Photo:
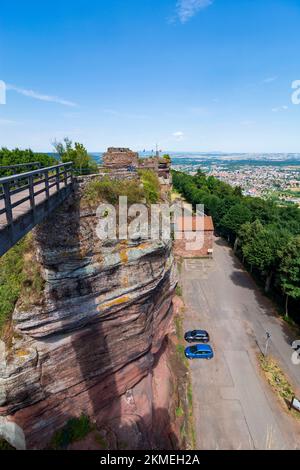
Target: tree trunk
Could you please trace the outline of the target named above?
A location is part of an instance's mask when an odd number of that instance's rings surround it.
[[[288,319],[289,315],[288,308],[289,297],[290,296],[286,295],[286,299],[285,310],[285,315]]]
[[[272,270],[267,276],[265,286],[265,293],[268,293],[270,290],[273,274]]]

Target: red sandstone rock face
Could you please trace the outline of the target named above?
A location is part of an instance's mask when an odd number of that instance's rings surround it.
[[[153,364],[162,347],[172,315],[172,297],[176,282],[170,243],[139,241],[132,243],[117,242],[101,244],[95,235],[96,214],[91,210],[80,211],[76,194],[74,199],[66,203],[45,223],[36,230],[36,243],[38,258],[41,262],[46,285],[42,304],[24,312],[18,305],[13,317],[15,333],[12,350],[0,350],[0,416],[18,424],[24,432],[27,448],[45,448],[55,431],[62,427],[69,418],[86,413],[96,422],[98,428],[109,426],[122,442],[122,434],[132,435],[130,447],[135,448],[146,448],[153,443],[151,438],[152,414],[152,382]]]

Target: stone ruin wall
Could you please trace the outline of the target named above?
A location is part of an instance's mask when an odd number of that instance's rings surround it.
[[[149,169],[156,172],[162,185],[171,185],[170,164],[164,158],[158,157],[151,157],[143,159],[140,159],[138,153],[132,151],[128,148],[116,148],[110,147],[103,156],[103,165],[105,169],[112,170],[118,173],[121,172],[127,175],[129,169],[133,174],[138,169]]]

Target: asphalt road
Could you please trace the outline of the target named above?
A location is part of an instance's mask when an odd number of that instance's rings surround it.
[[[293,449],[300,448],[300,423],[288,415],[266,382],[258,366],[257,355],[259,348],[264,349],[266,331],[271,332],[270,353],[277,357],[283,369],[289,376],[295,388],[300,392],[300,366],[293,365],[291,361],[291,341],[295,339],[281,320],[274,315],[272,304],[260,293],[249,275],[222,240],[216,238],[214,260],[185,259],[181,272],[181,280],[186,307],[185,330],[199,328],[209,330],[215,355],[212,361],[195,360],[191,362],[194,410],[198,449]]]

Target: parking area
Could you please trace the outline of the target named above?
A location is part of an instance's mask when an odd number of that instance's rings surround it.
[[[257,354],[264,343],[264,336],[267,329],[271,329],[275,339],[281,335],[281,325],[268,309],[250,277],[243,269],[230,250],[221,240],[216,240],[214,259],[204,259],[184,260],[181,272],[181,281],[186,309],[186,314],[184,326],[186,331],[200,328],[207,330],[210,334],[215,356],[211,361],[201,360],[191,361],[194,411],[198,449],[293,449],[300,446],[300,425],[285,412],[262,376],[257,360]],[[285,346],[278,354],[290,352],[289,338],[283,337],[280,342]],[[292,365],[293,377],[297,379],[300,368]],[[274,345],[272,341],[272,352],[276,353]]]

